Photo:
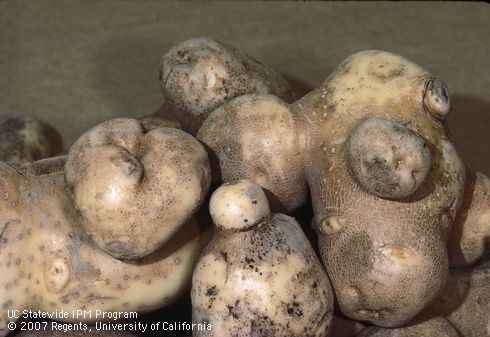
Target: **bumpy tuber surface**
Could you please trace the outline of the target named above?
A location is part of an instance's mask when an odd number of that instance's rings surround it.
[[[72,147],[67,157],[66,170],[66,180],[72,198],[80,218],[80,225],[100,248],[117,258],[139,258],[153,252],[167,242],[201,205],[209,188],[210,182],[210,170],[206,152],[194,138],[180,130],[172,128],[159,128],[146,132],[142,124],[136,120],[116,119],[101,124],[83,134]]]
[[[193,134],[197,132],[202,123],[213,110],[232,98],[249,93],[270,93],[280,97],[289,102],[294,100],[295,96],[290,85],[281,75],[231,46],[208,38],[193,38],[173,47],[163,57],[161,63],[160,81],[164,97],[170,101],[176,118],[181,124],[183,129]]]
[[[392,329],[376,327],[369,327],[362,331],[357,337],[459,337],[457,332],[450,322],[442,317],[436,317],[424,322],[400,328]]]
[[[304,151],[306,140],[303,125],[291,112],[287,103],[274,95],[250,94],[235,98],[213,111],[203,124],[196,137],[208,146],[219,164],[214,170],[214,174],[219,174],[222,181],[227,182],[242,179],[247,179],[254,182],[271,193],[272,199],[278,203],[277,208],[289,211],[295,210],[304,203],[307,195],[307,188],[304,167]]]
[[[29,162],[50,157],[62,151],[61,137],[53,128],[32,116],[21,116],[3,121],[0,125],[0,161],[20,163]]]
[[[185,198],[193,197],[196,204],[201,203],[194,188],[202,189],[203,196],[209,181],[208,166],[198,154],[205,153],[196,140],[192,141],[180,131],[158,128],[147,132],[136,120],[119,119],[101,124],[82,136],[80,141],[71,148],[65,170],[63,157],[18,166],[0,163],[0,269],[3,273],[0,282],[0,336],[6,336],[8,323],[7,310],[31,309],[46,312],[81,310],[126,311],[148,312],[173,302],[189,289],[193,268],[202,250],[209,239],[209,231],[188,214],[177,213],[176,220],[157,216],[162,209],[170,205],[181,212],[185,209],[189,212],[194,209]],[[122,231],[117,237],[133,232],[136,239],[127,243],[133,245],[144,237],[155,236],[158,242],[165,233],[165,228],[174,233],[166,240],[166,244],[151,254],[129,263],[112,257],[92,242],[80,224],[86,217],[101,225],[111,221]],[[177,190],[184,194],[167,200],[166,195],[173,195]],[[140,221],[142,228],[132,229],[134,221]],[[125,223],[116,208],[128,217]],[[100,234],[95,227],[92,238]],[[88,322],[97,321],[94,313]],[[196,151],[192,159],[188,157],[191,151]],[[81,321],[70,316],[67,321]],[[185,221],[177,227],[175,220]],[[202,179],[196,186],[196,175]],[[97,240],[104,242],[105,236],[100,236]],[[136,249],[129,254],[142,253]]]
[[[380,51],[364,51],[351,56],[338,67],[321,86],[292,105],[296,115],[304,116],[306,133],[308,138],[305,157],[307,179],[311,194],[322,259],[332,283],[340,309],[347,316],[386,327],[396,327],[405,324],[434,300],[444,288],[448,272],[446,240],[462,198],[465,175],[464,167],[453,146],[443,119],[449,111],[449,99],[445,85],[417,65],[397,55]]]
[[[204,330],[194,331],[195,336],[325,336],[330,326],[333,312],[333,297],[327,276],[313,250],[294,218],[281,214],[270,215],[266,197],[259,186],[247,181],[240,181],[232,184],[224,185],[215,191],[210,202],[210,211],[217,228],[214,237],[205,250],[198,263],[193,275],[192,297],[193,323],[209,323],[212,327],[211,331]]]

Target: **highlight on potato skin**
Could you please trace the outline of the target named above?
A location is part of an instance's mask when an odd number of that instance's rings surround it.
[[[258,185],[244,180],[226,184],[217,189],[212,196],[210,204],[210,212],[217,227],[213,238],[203,253],[194,271],[191,295],[192,301],[193,323],[200,324],[207,323],[212,326],[212,330],[193,331],[193,336],[298,336],[326,336],[331,323],[333,311],[333,296],[327,276],[313,250],[300,228],[299,224],[292,218],[283,214],[270,214],[265,195]]]

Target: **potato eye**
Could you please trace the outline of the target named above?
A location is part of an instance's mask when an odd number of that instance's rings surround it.
[[[425,108],[435,117],[441,120],[445,120],[447,116],[451,109],[449,93],[446,84],[438,79],[431,79],[427,84],[426,89],[424,93],[423,103]]]

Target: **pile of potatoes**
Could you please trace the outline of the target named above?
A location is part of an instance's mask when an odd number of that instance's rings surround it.
[[[191,291],[193,323],[211,329],[193,329],[192,336],[309,336],[356,337],[380,336],[490,337],[490,265],[488,255],[490,232],[490,179],[465,167],[454,148],[445,119],[451,109],[449,90],[443,82],[409,60],[389,52],[369,50],[350,55],[327,78],[321,86],[303,97],[278,73],[231,46],[208,38],[195,38],[171,48],[161,61],[160,82],[165,102],[158,112],[141,120],[121,118],[104,122],[82,134],[65,155],[55,156],[60,149],[46,133],[47,126],[31,116],[11,119],[0,126],[0,267],[3,272],[0,282],[0,337],[9,334],[7,310],[40,310],[44,312],[88,310],[151,312],[171,304]],[[292,216],[310,207],[314,210],[312,222],[299,224]],[[317,240],[304,236],[312,226]],[[71,316],[62,320],[75,323],[81,320]],[[174,121],[161,118],[172,114]],[[95,323],[93,317],[81,321]]]

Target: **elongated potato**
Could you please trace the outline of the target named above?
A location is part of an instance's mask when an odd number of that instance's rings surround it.
[[[161,63],[160,83],[164,96],[171,104],[171,110],[184,129],[192,134],[196,133],[207,116],[215,109],[227,101],[238,96],[251,93],[273,94],[282,98],[288,102],[292,102],[296,97],[290,85],[281,75],[233,47],[218,41],[203,37],[191,39],[173,47],[163,57]]]

